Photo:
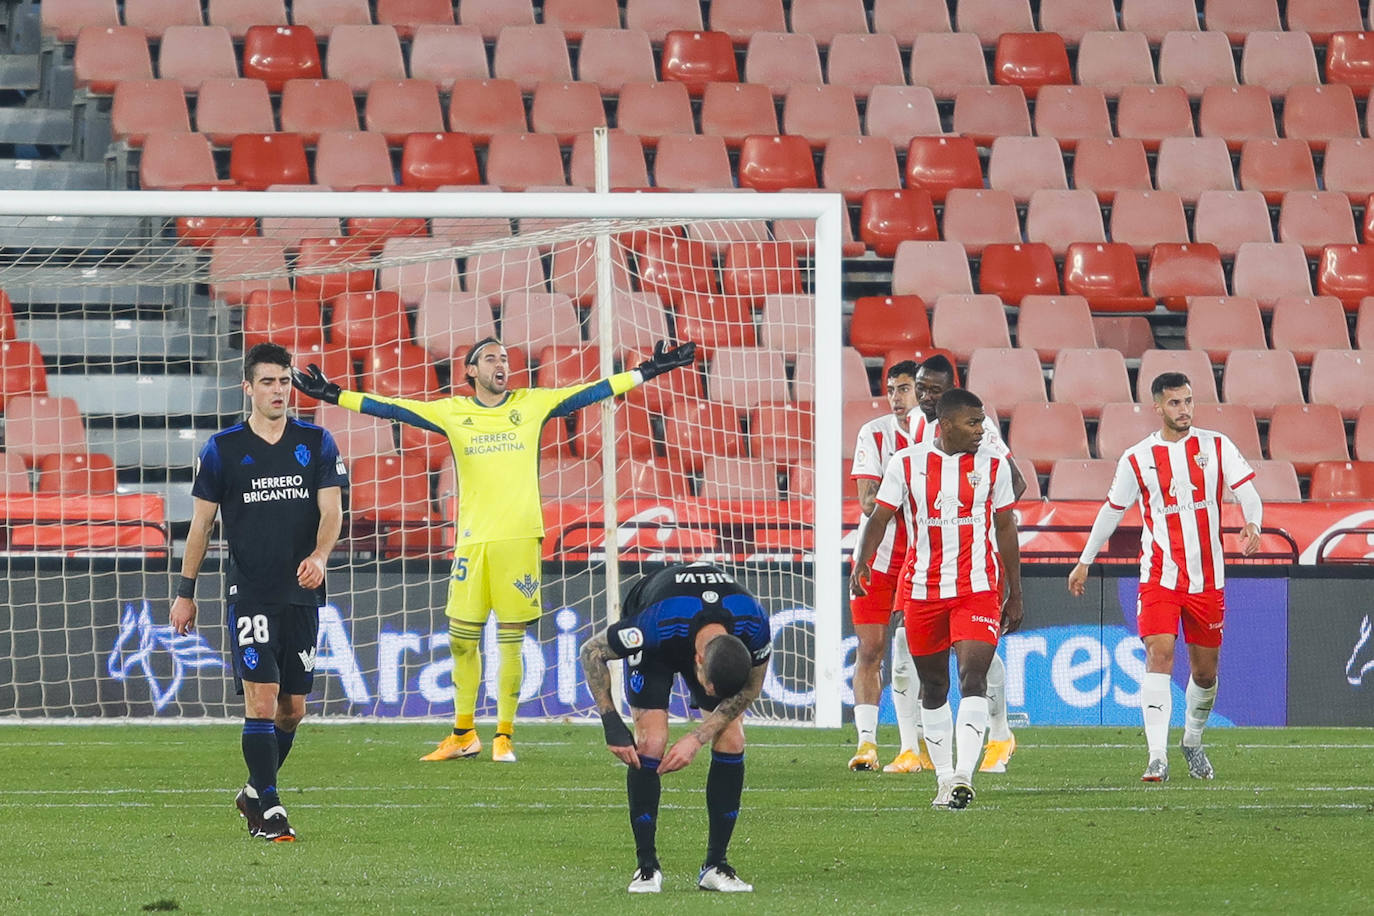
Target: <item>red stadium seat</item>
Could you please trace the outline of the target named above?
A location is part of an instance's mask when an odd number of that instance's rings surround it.
[[[643,29],[655,43],[663,43],[668,33],[674,30],[699,31],[703,26],[701,7],[695,0],[626,0],[625,7],[626,28],[631,29]]]
[[[1224,258],[1234,258],[1241,244],[1252,242],[1272,243],[1273,239],[1268,207],[1261,193],[1257,191],[1231,191],[1209,190],[1199,195],[1194,214],[1194,238],[1197,242],[1215,244]]]
[[[437,376],[424,348],[411,344],[398,342],[363,352],[361,356],[362,370],[360,380],[364,391],[385,396],[430,399],[440,396],[440,391]]]
[[[945,293],[970,294],[974,293],[967,257],[960,243],[943,241],[938,242],[904,241],[898,245],[893,265],[892,291],[896,295],[915,294],[930,303]]]
[[[452,88],[449,110],[449,124],[453,131],[469,134],[475,143],[482,144],[489,142],[493,135],[507,133],[525,133],[528,129],[524,105],[519,87],[514,81],[505,79],[456,80]]]
[[[708,83],[738,83],[739,78],[734,51],[728,35],[721,31],[668,31],[663,41],[661,80],[683,83],[692,96],[702,96]]]
[[[726,83],[711,83],[706,86],[703,94],[701,112],[701,134],[723,137],[730,148],[738,148],[748,135],[776,135],[778,131],[778,120],[771,96],[766,86],[754,84]]]
[[[425,294],[420,300],[416,315],[416,328],[415,339],[424,346],[435,360],[451,359],[460,346],[469,347],[478,340],[495,334],[495,326],[489,301],[478,294],[458,291],[446,292],[435,291]]]
[[[1350,461],[1345,433],[1339,409],[1329,404],[1288,404],[1276,406],[1270,422],[1268,436],[1268,449],[1270,459],[1290,461],[1299,475],[1309,475],[1317,461]]]
[[[330,78],[344,81],[354,93],[363,94],[374,82],[404,80],[407,76],[397,30],[388,25],[339,25],[332,32],[325,57],[325,71]]]
[[[966,386],[987,402],[996,405],[1000,410],[1007,411],[1024,402],[1046,402],[1045,382],[1037,355],[1032,351],[1021,349],[985,349],[974,352],[969,359]]]
[[[1241,63],[1242,78],[1245,83],[1261,87],[1275,97],[1282,96],[1295,86],[1320,84],[1320,79],[1312,39],[1303,31],[1280,32],[1276,20],[1272,28],[1252,30],[1244,36],[1244,47]]]
[[[1070,244],[1066,251],[1064,265],[1064,289],[1065,293],[1084,296],[1093,312],[1114,311],[1152,311],[1155,301],[1145,294],[1141,287],[1140,276],[1134,253],[1125,242],[1101,243],[1082,242]]]
[[[707,389],[712,399],[741,408],[751,407],[761,402],[788,400],[787,377],[783,362],[784,356],[781,352],[759,348],[722,348],[713,353],[707,375]]]
[[[870,136],[888,139],[893,143],[895,149],[906,150],[914,137],[942,134],[940,117],[933,94],[926,87],[892,86],[882,85],[874,88],[869,97],[865,111],[865,133]]]
[[[47,378],[41,351],[34,343],[22,340],[7,340],[0,343],[0,409],[13,398],[20,395],[46,395],[48,391]]]
[[[1273,347],[1277,350],[1290,350],[1300,367],[1308,365],[1319,350],[1349,350],[1351,345],[1345,313],[1341,302],[1334,297],[1316,297],[1287,297],[1277,300],[1272,313],[1271,332]]]
[[[217,238],[254,236],[258,234],[257,220],[252,217],[199,217],[191,216],[177,218],[176,229],[179,244],[184,244],[199,248],[211,247]],[[215,191],[227,191],[240,190],[237,185],[230,183],[222,184],[188,184],[187,189]]]
[[[1256,460],[1263,458],[1255,415],[1248,405],[1237,403],[1194,404],[1192,423],[1194,427],[1220,432],[1229,437],[1246,459]]]
[[[1030,461],[1038,473],[1048,473],[1058,459],[1089,459],[1089,453],[1083,415],[1074,403],[1059,402],[1055,403],[1019,403],[1012,410],[1007,442],[1019,458]]]
[[[1043,31],[1059,33],[1069,46],[1077,46],[1088,31],[1114,31],[1118,28],[1116,10],[1112,0],[1040,0],[1040,27]]]
[[[618,95],[625,84],[653,82],[656,78],[653,54],[648,35],[640,29],[591,28],[583,33],[579,49],[578,66],[578,79],[596,85],[603,94]]]
[[[134,148],[141,147],[148,133],[189,132],[190,124],[185,97],[180,83],[170,80],[125,80],[115,86],[110,115],[110,127],[112,139]]]
[[[409,454],[396,455],[372,455],[350,456],[350,514],[356,521],[381,528],[430,526],[435,519],[429,504],[429,477],[424,462]]]
[[[230,151],[230,179],[250,190],[266,190],[270,185],[291,184],[310,184],[310,177],[303,139],[297,134],[282,133],[278,134],[244,134],[234,137]]]
[[[779,490],[774,466],[752,458],[712,458],[707,460],[703,468],[700,497],[709,500],[775,500],[779,498]]]
[[[387,238],[382,243],[381,258],[392,263],[378,271],[377,288],[398,294],[404,307],[418,306],[425,296],[431,293],[452,294],[460,288],[459,274],[456,263],[452,257],[439,256],[435,254],[451,246],[451,241],[443,239],[403,238]],[[376,248],[376,238],[362,240],[362,244],[371,249]],[[470,256],[470,260],[480,263],[479,258],[493,258],[490,254]],[[516,261],[519,255],[512,255],[512,261]],[[521,280],[527,276],[522,271]]]
[[[286,346],[291,353],[309,352],[312,347],[322,347],[324,342],[319,298],[305,296],[282,290],[272,292],[260,290],[250,293],[244,304],[242,316],[243,347],[245,351],[259,343],[274,341]]]
[[[375,275],[372,269],[342,271],[335,273],[313,273],[319,269],[345,265],[367,260],[371,253],[366,242],[356,237],[312,237],[300,239],[296,261],[297,268],[306,272],[299,274],[296,279],[296,293],[320,299],[332,298],[347,292],[364,292],[374,289]]]
[[[827,84],[848,87],[858,98],[868,98],[874,87],[882,85],[902,85],[906,83],[897,40],[891,33],[868,34],[864,31],[840,33],[833,37],[827,57],[826,72]]]
[[[1311,498],[1315,501],[1336,501],[1355,500],[1367,502],[1374,500],[1374,462],[1367,461],[1359,462],[1322,461],[1315,464],[1312,469]]]
[[[5,394],[6,453],[20,457],[32,468],[48,455],[63,454],[89,454],[80,408],[74,399],[66,397],[48,397],[44,392]],[[0,345],[0,371],[5,367],[5,345]]]
[[[1289,90],[1285,97],[1283,111],[1284,136],[1304,140],[1313,150],[1323,150],[1335,139],[1359,139],[1361,135],[1359,120],[1354,96],[1349,87],[1340,85],[1299,85]]]
[[[784,402],[771,402],[758,405],[749,414],[751,453],[767,462],[782,464],[811,463],[813,458],[814,426],[814,412],[810,404],[796,404]]]
[[[112,457],[99,453],[62,452],[44,455],[37,462],[38,479],[36,493],[79,494],[109,494],[115,492],[117,482],[115,466]]]
[[[1312,404],[1332,405],[1339,408],[1344,419],[1354,420],[1360,409],[1370,398],[1370,392],[1374,392],[1374,356],[1366,351],[1329,350],[1319,352],[1314,356],[1309,383],[1309,399]]]
[[[1156,181],[1158,189],[1178,192],[1185,204],[1196,204],[1202,193],[1208,190],[1235,190],[1235,181],[1229,153],[1223,140],[1216,138],[1167,137],[1161,141],[1156,167]]]
[[[1338,31],[1329,37],[1325,60],[1325,82],[1329,84],[1341,84],[1349,86],[1361,98],[1367,97],[1374,84],[1374,33],[1364,31],[1362,27]]]
[[[925,304],[918,296],[870,296],[856,298],[849,326],[849,341],[865,357],[879,356],[898,348],[922,349],[931,346],[931,332]]]
[[[1207,87],[1234,86],[1238,82],[1230,45],[1225,36],[1214,32],[1186,31],[1169,31],[1160,43],[1159,60],[1160,83],[1165,86],[1176,86],[1183,89],[1190,98],[1199,98]]]
[[[40,27],[43,34],[55,37],[57,41],[67,43],[75,41],[83,28],[120,27],[119,13],[115,0],[49,0],[39,7]],[[128,23],[132,26],[139,23]]]
[[[358,116],[352,90],[341,80],[292,79],[286,82],[281,93],[281,119],[283,131],[299,135],[308,146],[317,144],[322,133],[333,131],[357,131],[359,127]]]
[[[430,80],[447,87],[459,79],[484,79],[490,76],[485,47],[479,30],[471,26],[421,25],[415,31],[410,50],[410,73],[413,78]]]
[[[993,86],[989,87],[972,87],[959,90],[955,96],[953,120],[954,133],[971,137],[977,142],[987,146],[998,136],[1030,136],[1032,132],[1029,111],[1024,93],[1018,86]]]
[[[1004,190],[952,188],[948,193],[945,200],[942,237],[947,241],[960,243],[971,257],[980,255],[985,247],[992,244],[1020,243],[1021,239],[1020,225],[1013,196]]]
[[[1227,297],[1200,296],[1189,299],[1185,337],[1187,348],[1204,350],[1213,363],[1223,363],[1233,350],[1261,350],[1265,348],[1265,335],[1258,305],[1254,299],[1246,297]]]
[[[1026,239],[1030,242],[1042,242],[1048,244],[1056,256],[1065,256],[1069,245],[1076,242],[1105,242],[1106,238],[1099,205],[1093,192],[1086,190],[1040,190],[1034,192],[1027,210],[1026,225]]]
[[[823,81],[819,54],[815,39],[808,34],[795,34],[784,32],[756,32],[749,37],[745,58],[744,79],[749,82],[766,86],[775,98],[781,98],[794,86],[819,84]]]
[[[81,28],[77,38],[73,61],[75,85],[77,89],[87,89],[94,94],[107,95],[112,93],[116,84],[122,80],[150,79],[154,76],[146,39],[141,28],[115,25],[103,26],[89,25]]]
[[[728,154],[723,138],[699,136],[690,134],[670,134],[660,138],[655,159],[655,185],[660,188],[676,190],[729,189],[733,184]]]
[[[850,87],[830,85],[794,85],[788,89],[783,102],[782,128],[784,133],[805,137],[814,149],[825,148],[834,139],[858,140],[861,133],[859,117],[854,95]],[[895,180],[897,169],[891,144],[882,142],[891,158],[892,172]],[[874,140],[874,147],[880,145],[880,141]]]
[[[408,320],[400,298],[394,291],[347,292],[333,299],[329,333],[331,344],[345,347],[357,360],[367,351],[401,342],[409,341],[411,335]]]
[[[281,92],[287,79],[318,79],[324,76],[314,33],[305,26],[280,26],[256,25],[247,29],[244,39],[242,63],[242,77],[263,80],[271,92]]]
[[[1361,407],[1357,415],[1353,440],[1354,450],[1354,457],[1363,461],[1374,461],[1374,404],[1368,404]]]
[[[259,80],[221,79],[209,79],[201,83],[196,105],[196,130],[207,135],[216,146],[229,146],[236,135],[242,133],[263,134],[275,132],[276,126],[271,100],[265,83]]]
[[[636,462],[652,460],[654,456],[654,443],[650,413],[641,405],[627,404],[617,409],[615,421],[616,437],[615,447],[617,463],[622,463],[628,460]],[[574,417],[577,431],[572,443],[575,451],[584,458],[599,459],[603,450],[604,436],[600,412],[594,409],[579,411]]]
[[[1122,29],[1142,32],[1151,44],[1159,44],[1168,32],[1177,30],[1190,31],[1199,29],[1197,10],[1192,0],[1122,0],[1121,7]]]
[[[1073,80],[1064,38],[1056,32],[1017,31],[1001,33],[995,40],[996,46],[993,69],[995,83],[1022,87],[1028,98],[1035,99],[1041,88],[1049,85],[1072,84]]]
[[[1127,87],[1156,85],[1155,69],[1147,39],[1138,31],[1088,31],[1082,37],[1078,47],[1077,64],[1078,83],[1102,89],[1106,95],[1114,99],[1120,96]]]
[[[1365,296],[1374,295],[1374,245],[1331,245],[1324,249],[1318,262],[1317,277],[1317,294],[1335,296],[1341,300],[1347,311],[1354,311]]]
[[[243,39],[248,29],[255,26],[285,26],[287,22],[286,8],[280,0],[208,0],[207,18],[210,23],[228,29],[235,39]]]
[[[545,0],[543,7],[543,21],[546,25],[557,26],[571,40],[580,40],[589,29],[618,29],[620,25],[620,13],[615,0]]]
[[[649,234],[640,257],[639,270],[641,287],[644,291],[654,293],[678,308],[692,292],[713,293],[718,292],[718,283],[709,251],[704,243],[685,239],[672,235]]]
[[[615,353],[622,357],[628,352],[651,353],[655,344],[670,337],[667,322],[667,315],[658,297],[649,293],[628,292],[618,287],[612,295],[612,339],[616,342]],[[594,328],[598,320],[598,309],[594,306],[589,313],[589,325]]]
[[[1223,139],[1231,151],[1240,150],[1245,142],[1253,140],[1276,139],[1278,135],[1269,95],[1259,86],[1209,86],[1204,89],[1198,119],[1200,137],[1215,137]]]
[[[767,295],[776,293],[789,294],[802,292],[801,274],[797,267],[797,252],[790,243],[766,242],[732,243],[727,248],[722,271],[722,290],[727,295],[735,295],[757,300]]]
[[[1182,311],[1186,309],[1186,301],[1189,296],[1204,295],[1224,296],[1228,295],[1219,252],[1214,245],[1161,243],[1152,247],[1147,281],[1147,291],[1150,296],[1161,301],[1171,310]]]
[[[293,23],[311,28],[317,34],[327,40],[334,27],[342,24],[363,25],[372,24],[372,13],[366,0],[294,0],[291,12]]]
[[[1117,461],[1109,459],[1064,458],[1054,461],[1051,469],[1046,497],[1051,500],[1073,500],[1100,501],[1105,499],[1115,473]]]
[[[710,14],[712,27],[728,33],[735,44],[744,45],[754,33],[762,31],[782,32],[786,30],[782,0],[716,0],[711,6]]]
[[[937,99],[953,99],[960,89],[990,85],[987,66],[980,43],[975,34],[934,32],[915,36],[909,67],[909,81],[912,86],[928,88]]]
[[[1018,204],[1027,204],[1033,193],[1040,189],[1065,190],[1068,186],[1062,151],[1053,137],[999,137],[993,141],[988,168],[988,183],[991,188],[1010,192]]]
[[[640,137],[645,146],[655,146],[664,135],[693,135],[694,128],[690,100],[684,84],[672,82],[648,82],[644,83],[626,83],[620,90],[617,107],[617,124],[626,132]]]
[[[595,84],[582,82],[544,82],[537,85],[534,90],[530,116],[531,127],[536,133],[553,133],[562,145],[569,145],[575,135],[606,125],[606,115],[599,88]]]
[[[1323,185],[1327,190],[1345,192],[1353,204],[1363,203],[1374,190],[1374,141],[1359,139],[1336,139],[1329,143],[1323,159]]]
[[[1018,305],[1028,295],[1056,295],[1060,292],[1058,275],[1053,254],[1049,247],[1041,243],[992,244],[983,249],[980,265],[979,287],[981,292],[999,297],[1001,301],[1009,305]]]
[[[531,3],[521,0],[464,0],[459,9],[459,23],[477,27],[486,41],[495,41],[498,37],[501,29],[507,26],[526,26],[535,24],[534,10]]]
[[[939,297],[935,302],[931,324],[933,341],[936,345],[953,353],[958,362],[966,364],[974,351],[985,348],[1011,348],[1010,336],[1002,302],[995,295],[964,295],[950,294]]]
[[[337,190],[354,190],[364,186],[388,186],[393,184],[394,178],[385,137],[377,133],[352,131],[324,132],[319,138],[315,158],[315,183]]]
[[[409,134],[403,142],[400,177],[403,186],[423,190],[434,190],[447,185],[481,184],[476,155],[471,139],[467,134],[433,132]]]
[[[1187,220],[1180,196],[1176,192],[1124,189],[1117,193],[1113,202],[1111,220],[1111,236],[1114,242],[1127,244],[1137,256],[1148,256],[1156,244],[1187,244],[1190,240]]]
[[[524,93],[532,92],[540,82],[569,82],[572,76],[567,44],[561,30],[547,25],[525,25],[503,27],[496,40],[492,72],[497,79],[513,79]]]
[[[1037,96],[1035,111],[1035,131],[1037,136],[1054,138],[1064,149],[1075,149],[1082,140],[1090,138],[1106,141],[1113,137],[1108,105],[1102,88],[1090,86],[1055,85],[1043,87]]]
[[[765,191],[819,187],[809,145],[805,138],[796,136],[777,136],[751,135],[741,139],[739,156],[738,177],[740,186]]]
[[[1054,296],[1032,295],[1022,298],[1017,315],[1017,346],[1035,351],[1043,364],[1053,363],[1058,353],[1069,348],[1095,349],[1098,344],[1087,300],[1079,295]]]
[[[444,129],[444,119],[437,89],[433,82],[419,79],[375,80],[368,88],[364,122],[368,131],[379,132],[385,136],[389,145],[398,146],[405,142],[407,135],[414,133],[441,133]]]
[[[464,289],[481,294],[494,302],[507,295],[512,290],[527,291],[523,295],[542,293],[546,288],[544,270],[539,251],[533,245],[484,252],[469,256],[466,260]],[[502,303],[502,309],[509,307],[509,303]]]
[[[1103,349],[1068,349],[1060,349],[1054,361],[1052,392],[1054,401],[1076,405],[1085,417],[1098,418],[1105,404],[1124,402],[1130,399],[1130,390],[1124,358],[1118,351]]]
[[[877,33],[891,33],[903,47],[909,47],[923,32],[949,32],[951,28],[950,15],[947,5],[939,0],[873,0],[873,30]]]
[[[16,329],[14,319],[12,302],[8,294],[0,289],[0,341],[16,339]]]
[[[1224,401],[1250,407],[1259,420],[1269,419],[1278,404],[1302,403],[1302,390],[1298,375],[1297,365],[1291,354],[1285,351],[1237,349],[1228,354],[1223,377],[1222,397]]]
[[[562,293],[524,292],[506,294],[501,302],[502,332],[529,353],[536,353],[545,347],[573,347],[581,344],[581,331],[575,307],[570,297]]]
[[[1117,110],[1117,132],[1119,137],[1140,139],[1148,151],[1157,150],[1165,138],[1190,138],[1194,136],[1193,118],[1187,95],[1180,86],[1127,86],[1122,89]]]
[[[486,173],[487,183],[504,189],[523,190],[530,188],[565,185],[567,181],[563,169],[563,161],[557,138],[546,134],[505,133],[492,136],[487,150]]]
[[[831,45],[837,37],[845,33],[860,33],[868,31],[867,15],[862,0],[791,0],[790,19],[792,31],[810,33],[822,47]]]
[[[996,44],[999,36],[1008,32],[1030,32],[1034,30],[1029,0],[961,0],[957,6],[957,26],[960,31],[975,34],[983,45],[992,46]]]
[[[1305,142],[1295,139],[1274,139],[1270,140],[1248,140],[1242,145],[1238,174],[1240,187],[1244,190],[1254,190],[1263,193],[1267,202],[1271,204],[1281,201],[1285,193],[1292,191],[1317,191],[1317,182],[1311,154]]]
[[[1298,477],[1293,464],[1285,460],[1253,460],[1249,462],[1255,474],[1253,482],[1266,503],[1273,502],[1302,502],[1302,497]],[[1227,498],[1229,502],[1233,498],[1229,493]]]
[[[669,402],[664,419],[666,465],[675,474],[699,473],[708,459],[719,457],[733,457],[745,454],[746,446],[740,423],[740,415],[737,410],[720,403],[695,399]]]
[[[938,225],[929,191],[871,189],[863,193],[859,218],[860,236],[866,246],[880,257],[893,257],[900,242],[908,239],[939,240]]]
[[[936,203],[943,203],[949,190],[953,188],[967,188],[980,189],[984,186],[982,170],[976,143],[969,137],[935,137],[914,137],[908,147],[906,165],[907,188],[928,191]]]
[[[1160,419],[1151,404],[1117,402],[1104,404],[1097,428],[1096,443],[1096,454],[1098,458],[1115,461],[1128,448],[1139,442],[1160,428]]]
[[[1092,190],[1103,203],[1112,203],[1121,191],[1151,192],[1153,188],[1148,161],[1142,141],[1131,139],[1099,138],[1090,136],[1082,138],[1076,145],[1073,162],[1073,175],[1075,188]],[[1186,224],[1181,240],[1187,240]],[[1113,208],[1113,226],[1118,218]],[[1182,217],[1181,202],[1178,215]]]
[[[277,239],[253,237],[220,237],[213,242],[208,270],[208,279],[212,298],[233,305],[243,302],[253,290],[263,289],[271,291],[287,290],[289,286],[286,271],[285,244]]]
[[[1316,257],[1326,245],[1353,245],[1357,241],[1354,222],[1349,202],[1344,194],[1331,191],[1291,191],[1284,195],[1278,224],[1280,241],[1302,245],[1305,256]]]
[[[1167,372],[1181,372],[1188,377],[1196,403],[1217,403],[1218,399],[1215,380],[1211,363],[1206,353],[1198,350],[1173,350],[1158,349],[1148,351],[1141,356],[1136,388],[1136,398],[1139,403],[1148,405],[1152,402],[1151,385],[1156,377]]]
[[[193,185],[214,184],[217,180],[210,142],[204,135],[188,133],[151,133],[145,136],[139,164],[139,186],[146,190],[174,190]]]

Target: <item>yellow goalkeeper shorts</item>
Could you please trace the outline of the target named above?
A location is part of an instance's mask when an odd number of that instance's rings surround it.
[[[451,619],[481,625],[493,610],[499,623],[527,623],[538,618],[542,612],[540,589],[541,581],[542,552],[540,539],[530,538],[477,543],[457,546],[451,573],[446,613]]]

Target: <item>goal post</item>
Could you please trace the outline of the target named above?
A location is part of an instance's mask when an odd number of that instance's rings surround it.
[[[192,437],[198,447],[217,420],[230,420],[242,406],[231,375],[242,355],[224,342],[240,333],[237,323],[227,329],[196,314],[210,288],[209,299],[216,302],[216,288],[241,290],[259,282],[283,290],[316,289],[327,313],[340,307],[325,292],[374,290],[369,278],[356,290],[349,289],[350,277],[377,277],[377,291],[402,271],[420,272],[425,289],[437,288],[436,275],[465,293],[479,283],[474,265],[486,255],[497,264],[489,294],[509,346],[523,345],[506,332],[516,322],[503,310],[511,300],[530,298],[530,289],[554,289],[550,297],[560,297],[557,259],[570,251],[571,271],[589,266],[580,261],[587,257],[601,294],[571,302],[581,324],[582,345],[600,347],[596,369],[631,368],[634,354],[644,352],[640,342],[664,320],[652,313],[653,321],[636,327],[633,304],[642,300],[660,304],[673,337],[688,340],[686,314],[702,297],[740,300],[749,339],[734,347],[728,333],[718,333],[694,371],[707,390],[702,411],[721,398],[717,386],[749,392],[727,406],[741,427],[727,431],[744,441],[738,454],[721,454],[717,469],[695,461],[689,471],[691,483],[672,509],[635,511],[652,504],[652,493],[629,498],[620,482],[647,465],[672,463],[666,451],[678,448],[677,433],[710,436],[710,426],[689,430],[665,425],[685,418],[652,411],[644,436],[652,435],[652,453],[639,454],[633,444],[634,429],[618,430],[593,446],[592,417],[570,420],[565,432],[579,444],[572,447],[573,458],[592,460],[591,449],[607,447],[609,464],[595,484],[618,499],[586,494],[587,516],[576,523],[586,530],[582,560],[593,565],[609,556],[634,554],[641,565],[697,556],[713,558],[740,572],[746,582],[769,581],[762,598],[783,625],[805,633],[774,637],[782,661],[776,664],[758,714],[762,719],[834,727],[840,725],[843,669],[841,621],[844,605],[841,492],[842,366],[841,220],[846,216],[840,196],[820,193],[751,194],[722,192],[577,194],[544,192],[486,193],[447,190],[426,193],[199,191],[171,192],[10,192],[0,196],[0,231],[7,241],[0,253],[0,288],[11,291],[22,340],[27,329],[38,335],[35,315],[58,315],[49,332],[61,334],[62,314],[78,313],[84,323],[71,323],[78,333],[112,335],[91,350],[118,366],[120,323],[104,302],[116,283],[164,289],[163,305],[189,325],[190,346],[186,358],[195,365],[197,335],[208,335],[219,367],[218,392],[208,401],[196,401]],[[91,652],[95,662],[63,666],[51,657],[53,640],[39,638],[49,619],[74,627],[66,609],[60,617],[10,615],[0,619],[0,636],[9,639],[13,686],[0,689],[0,716],[62,716],[95,714],[75,698],[48,709],[43,697],[49,682],[66,672],[115,670],[115,647],[101,644],[105,633],[113,633],[127,650],[130,639],[156,640],[139,618],[146,615],[155,627],[165,621],[165,597],[159,589],[167,574],[167,552],[121,543],[93,542],[85,552],[51,541],[29,544],[13,538],[4,544],[9,561],[80,553],[96,562],[112,556],[127,566],[129,556],[147,556],[143,609],[132,593],[112,596],[118,610],[99,609],[106,619],[89,623],[95,635],[88,639],[66,641],[66,652]],[[433,589],[417,591],[415,583],[402,583],[397,594],[382,594],[373,579],[372,594],[350,605],[353,614],[380,615],[368,625],[374,671],[338,661],[324,643],[320,655],[342,667],[324,666],[325,683],[319,711],[327,713],[389,715],[442,714],[444,673],[439,656],[447,653],[423,626],[400,628],[383,620],[388,606],[404,608],[407,620],[432,612],[437,621],[441,614]],[[190,217],[244,223],[264,235],[268,224],[335,222],[341,252],[308,264],[297,244],[310,233],[299,233],[280,267],[249,267],[212,276],[213,246],[192,247],[177,235],[177,222]],[[595,607],[594,615],[576,619],[556,612],[535,641],[549,650],[527,648],[527,659],[558,670],[544,689],[559,702],[530,697],[531,709],[522,704],[521,715],[585,715],[588,705],[565,669],[570,632],[583,639],[595,620],[604,625],[606,607]],[[64,342],[51,389],[58,397],[71,394],[88,420],[88,441],[98,438],[89,430],[91,413],[110,415],[111,439],[117,452],[122,431],[146,422],[138,417],[122,417],[97,390],[101,386],[74,378],[83,360],[78,343]],[[164,682],[160,699],[151,706],[133,676],[121,681],[130,695],[126,704],[109,703],[110,685],[100,687],[102,701],[93,708],[124,714],[228,714],[214,703],[198,703],[167,696]],[[424,246],[349,245],[353,221],[419,225]],[[223,677],[225,673],[207,660],[220,646],[209,636],[205,648],[187,649],[176,676],[188,680]],[[162,490],[189,489],[184,448],[168,447],[168,454],[156,460],[176,467]],[[116,458],[121,491],[157,490],[136,484],[140,462],[132,462],[128,445]],[[664,538],[666,518],[677,531],[698,524],[711,529],[714,546]],[[479,225],[484,221],[508,228],[487,238],[470,231],[441,238],[429,229],[456,223]],[[405,540],[378,540],[371,555],[356,543],[340,544],[365,562],[386,564],[388,548],[409,543]],[[356,582],[348,564],[337,563],[330,571],[330,597],[344,597]],[[529,250],[537,285],[512,268],[507,253],[519,247]],[[775,504],[786,509],[777,513],[778,532],[790,525],[800,534],[791,543],[764,538]],[[747,262],[750,245],[794,251],[795,257],[776,260],[776,252],[748,264],[731,264],[736,253]],[[463,393],[461,363],[435,357],[449,371],[447,393]],[[787,413],[771,401],[785,399],[793,411],[806,412],[806,422],[794,427],[771,417]],[[444,473],[431,467],[427,481],[438,480],[433,501],[426,483],[426,500],[431,507],[444,504]],[[782,376],[764,374],[758,353],[781,354]],[[743,292],[717,287],[748,276],[763,277],[761,284]],[[73,226],[105,226],[89,244],[81,245]],[[709,311],[690,319],[713,334],[711,322],[734,320]],[[806,429],[812,441],[768,442],[766,428],[776,437],[796,436],[794,429]],[[240,322],[244,303],[237,301],[213,313]],[[695,271],[705,271],[704,288],[675,287]],[[646,551],[643,529],[658,530],[662,549]],[[745,477],[764,466],[763,490],[752,489]],[[395,462],[404,460],[409,439],[397,431]],[[431,688],[424,701],[405,695],[414,683]],[[41,491],[40,469],[29,454],[27,472]],[[350,678],[365,686],[366,703],[347,690]],[[584,599],[593,603],[606,600],[603,586],[595,585]],[[576,539],[568,537],[546,546],[546,556]],[[427,576],[440,593],[447,577],[441,573]],[[629,435],[633,446],[621,455],[617,444]],[[804,673],[805,682],[790,681],[786,669]],[[189,438],[184,431],[160,437],[169,441]],[[215,603],[213,588],[205,588],[201,600]],[[781,385],[782,396],[769,395],[769,383]],[[149,683],[156,681],[147,658],[143,660]],[[410,303],[405,321],[417,320],[414,303]],[[163,357],[170,358],[179,345],[171,340]],[[400,695],[396,709],[378,706]],[[45,284],[55,285],[42,295],[32,292]],[[803,228],[783,236],[782,225]],[[15,510],[11,507],[6,517],[13,530]],[[572,530],[549,531],[555,540]],[[436,659],[426,666],[421,661],[433,651]],[[322,639],[337,635],[322,625]],[[595,518],[597,504],[610,516]],[[342,626],[351,627],[350,615],[342,614]],[[179,550],[169,567],[179,569]],[[307,361],[303,350],[296,353],[298,362]],[[766,344],[793,349],[775,351]],[[205,614],[213,622],[217,608]],[[384,227],[378,238],[391,238]],[[393,667],[379,670],[388,658]],[[174,517],[167,528],[178,529]],[[540,357],[530,354],[531,367]],[[725,476],[712,480],[714,470]],[[83,589],[93,595],[102,589]]]

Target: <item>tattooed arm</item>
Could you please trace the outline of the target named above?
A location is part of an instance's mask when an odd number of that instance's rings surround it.
[[[607,633],[603,631],[585,642],[580,652],[586,682],[601,718],[607,746],[613,755],[630,766],[639,768],[639,761],[633,735],[625,725],[617,709],[612,693],[609,663],[617,658],[608,642]]]

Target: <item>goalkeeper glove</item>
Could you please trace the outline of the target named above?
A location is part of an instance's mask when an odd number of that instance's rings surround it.
[[[320,400],[333,404],[337,404],[342,390],[339,385],[328,380],[316,364],[310,363],[307,372],[292,368],[292,382],[294,387],[305,394]]]
[[[635,742],[632,734],[618,713],[614,709],[600,714],[607,747],[633,747]]]
[[[646,381],[673,369],[688,366],[694,361],[696,346],[695,342],[688,342],[669,350],[666,341],[659,341],[655,346],[653,356],[636,367]]]

